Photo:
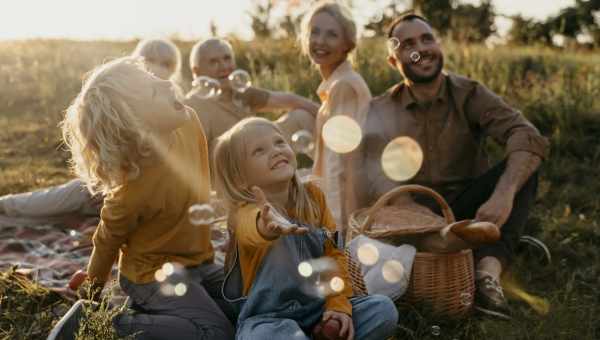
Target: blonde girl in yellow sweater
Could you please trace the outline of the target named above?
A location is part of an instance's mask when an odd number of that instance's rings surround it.
[[[72,165],[77,175],[85,182],[92,193],[100,192],[105,196],[100,222],[93,237],[94,248],[88,264],[88,278],[96,289],[101,289],[108,280],[113,263],[118,260],[120,286],[137,308],[138,313],[122,313],[112,320],[119,336],[137,334],[135,339],[228,339],[233,337],[233,327],[215,301],[222,278],[222,269],[213,263],[214,254],[210,241],[209,228],[205,226],[193,226],[188,219],[187,208],[196,203],[208,203],[210,187],[206,138],[201,125],[193,111],[181,104],[176,98],[171,81],[161,79],[146,71],[142,62],[132,58],[121,58],[103,65],[94,70],[84,83],[81,91],[67,111],[62,126],[65,142],[72,154]],[[183,296],[166,294],[162,290],[159,276],[154,274],[166,264],[184,267],[181,282],[186,288]],[[56,326],[50,339],[72,339],[78,330],[83,302],[79,300]]]
[[[347,274],[346,259],[334,242],[335,222],[326,204],[323,192],[315,184],[301,182],[297,173],[295,155],[279,128],[271,121],[260,118],[248,118],[239,122],[219,138],[214,153],[214,160],[217,190],[227,201],[230,209],[229,226],[234,236],[234,243],[228,257],[229,266],[223,290],[225,297],[239,308],[236,339],[309,339],[312,333],[319,338],[323,336],[317,329],[329,322],[339,337],[346,339],[385,339],[393,334],[398,316],[393,304],[387,297],[380,296],[352,297],[352,289]],[[337,293],[329,295],[316,294],[306,286],[298,271],[300,263],[327,256],[337,265]]]

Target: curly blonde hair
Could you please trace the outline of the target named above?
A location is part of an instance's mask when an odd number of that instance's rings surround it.
[[[129,179],[136,178],[140,171],[140,159],[151,155],[150,136],[144,123],[138,117],[128,102],[136,98],[148,85],[147,79],[148,74],[141,60],[129,57],[114,60],[98,67],[89,73],[80,92],[66,111],[65,117],[61,124],[63,139],[71,154],[71,166],[75,173],[86,183],[89,190],[94,194],[100,192],[106,194],[116,187],[123,184]]]

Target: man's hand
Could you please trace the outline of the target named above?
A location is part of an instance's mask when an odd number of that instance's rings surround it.
[[[481,221],[490,222],[496,224],[500,228],[504,225],[509,217],[513,207],[514,195],[507,195],[494,194],[491,198],[482,205],[478,210],[475,217],[476,220]]]
[[[325,311],[323,314],[323,321],[326,321],[330,319],[334,319],[340,322],[341,326],[339,336],[343,337],[347,340],[354,340],[354,330],[352,318],[347,314],[335,311]]]
[[[282,235],[297,234],[299,235],[308,233],[308,228],[299,226],[291,223],[284,217],[268,202],[264,193],[259,187],[253,186],[252,191],[257,201],[257,205],[261,210],[257,223],[258,231],[267,239],[274,239]]]

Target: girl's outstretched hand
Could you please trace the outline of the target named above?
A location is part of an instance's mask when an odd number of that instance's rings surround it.
[[[252,187],[252,191],[257,201],[257,205],[261,210],[257,222],[258,231],[267,239],[274,239],[282,235],[286,235],[295,234],[300,235],[308,233],[308,228],[299,226],[290,222],[283,216],[268,202],[265,194],[258,186]]]

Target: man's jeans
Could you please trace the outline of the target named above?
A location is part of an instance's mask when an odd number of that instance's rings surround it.
[[[511,261],[520,237],[523,234],[529,213],[534,203],[536,195],[538,182],[538,175],[536,171],[527,181],[516,195],[513,204],[513,208],[509,217],[505,224],[501,228],[501,239],[497,242],[493,244],[483,246],[475,250],[474,254],[477,260],[487,256],[491,256],[496,258],[502,262],[503,266],[508,265]],[[506,167],[506,161],[503,161],[479,177],[472,181],[462,193],[458,195],[455,200],[448,202],[454,213],[457,220],[467,219],[471,219],[475,218],[476,212],[491,196],[500,178],[503,174]]]

